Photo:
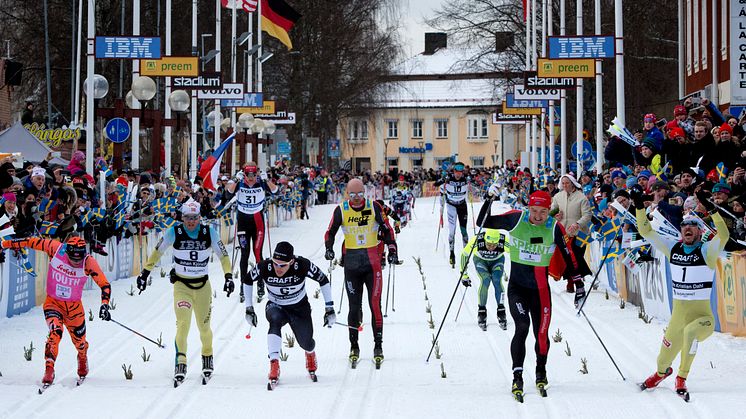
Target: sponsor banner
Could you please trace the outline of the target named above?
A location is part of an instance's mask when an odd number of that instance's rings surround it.
[[[717,294],[717,312],[721,329],[722,332],[731,333],[738,336],[746,336],[746,259],[742,253],[733,253],[730,258],[719,258],[716,282]]]
[[[509,108],[504,101],[502,107],[502,113],[508,115],[538,116],[541,115],[542,109],[540,108]]]
[[[95,38],[95,58],[102,59],[161,59],[161,39],[154,37],[128,37],[100,36]]]
[[[584,35],[582,36],[552,36],[548,37],[548,58],[553,59],[581,59],[585,58],[604,59],[608,59],[615,58],[615,40],[614,36],[592,36]]]
[[[519,99],[515,98],[515,95],[511,93],[507,93],[506,98],[504,104],[507,104],[507,108],[548,108],[549,104],[547,100],[525,99]]]
[[[232,107],[236,108],[251,107],[261,107],[263,104],[263,93],[245,93],[242,98],[234,99],[225,99],[221,100],[221,107]]]
[[[26,129],[33,135],[50,147],[53,148],[59,147],[63,141],[79,140],[82,136],[82,132],[80,128],[72,129],[63,129],[59,128],[55,129],[47,129],[44,124],[39,125],[35,122],[31,124],[25,124],[24,127]]]
[[[544,78],[566,78],[570,77],[577,78],[591,78],[595,77],[595,59],[562,59],[554,60],[539,58],[537,67],[538,71],[538,76]]]
[[[729,53],[730,69],[730,100],[731,106],[736,105],[746,105],[746,71],[742,70],[746,67],[746,24],[746,4],[740,0],[730,0],[730,49]],[[687,72],[697,71],[688,67]]]
[[[163,57],[158,60],[142,60],[140,68],[140,75],[147,76],[199,76],[199,68],[198,57]]]
[[[6,262],[3,269],[7,271],[7,275],[8,279],[6,283],[7,287],[4,291],[8,294],[6,298],[7,304],[6,316],[11,317],[25,312],[36,306],[36,279],[24,270],[23,266],[23,258],[17,257],[10,251],[6,253]],[[29,250],[29,260],[34,266],[35,255],[35,251]]]
[[[127,238],[120,241],[117,247],[118,251],[117,264],[117,270],[116,279],[122,279],[132,277],[133,272],[139,272],[141,270],[133,271],[134,255],[134,247],[133,238]],[[150,255],[143,255],[146,258]]]
[[[202,89],[218,89],[222,88],[222,77],[220,73],[209,73],[205,74],[202,74],[196,77],[175,77],[172,79],[173,89],[189,90]]]
[[[523,85],[518,84],[514,86],[514,96],[516,100],[560,100],[560,89],[528,89]],[[547,105],[548,108],[548,102]]]
[[[526,71],[524,74],[524,87],[531,89],[573,89],[577,87],[576,78],[559,78],[555,77],[545,78],[539,77],[537,71]]]
[[[492,124],[524,124],[530,117],[523,115],[514,115],[503,113],[501,110],[496,112],[492,113]]]
[[[296,116],[294,112],[278,111],[273,114],[255,114],[254,117],[259,118],[266,122],[272,122],[276,125],[291,124],[295,124]]]
[[[237,109],[236,111],[238,114],[245,113],[249,113],[254,115],[261,114],[276,114],[276,101],[267,101],[263,101],[263,105],[260,107],[242,107]]]
[[[244,84],[240,83],[225,83],[221,88],[213,89],[199,89],[197,92],[197,98],[206,100],[241,99],[245,96]]]

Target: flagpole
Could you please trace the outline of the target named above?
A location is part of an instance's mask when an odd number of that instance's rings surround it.
[[[555,108],[555,100],[549,100],[549,111],[548,115],[549,121],[549,142],[548,146],[549,150],[549,167],[554,170],[556,167],[556,160],[554,152],[555,142],[555,132],[554,134],[555,126],[554,122]],[[553,36],[553,11],[552,6],[553,2],[549,2],[547,12],[547,36]]]
[[[568,173],[567,159],[567,120],[566,116],[567,112],[567,97],[567,91],[563,88],[560,92],[560,132],[561,166],[561,174],[564,174]],[[560,36],[566,36],[566,0],[560,0],[560,9],[559,13],[560,23]]]
[[[264,55],[263,44],[262,21],[262,6],[263,0],[258,0],[257,12],[257,43],[260,47],[257,56],[257,77],[256,84],[258,93],[263,93],[263,64],[260,58]],[[264,165],[263,163],[266,159],[259,153],[265,151],[265,146],[258,143],[256,154],[258,161],[256,163],[261,169]],[[261,137],[262,133],[257,133],[257,136]]]
[[[601,175],[603,164],[603,138],[604,134],[603,123],[603,93],[602,70],[602,60],[596,60],[596,73],[595,77],[596,97],[596,172]],[[595,22],[595,35],[601,35],[601,4],[600,0],[594,0]]]
[[[82,67],[81,48],[83,13],[83,0],[79,0],[78,7],[78,21],[76,53],[75,72],[75,84],[73,118],[70,122],[72,127],[76,127],[79,126],[80,99],[81,92],[80,83]]]
[[[194,179],[197,174],[197,135],[198,125],[197,123],[198,115],[196,91],[192,89],[191,94],[191,138],[189,150],[190,162],[189,178]],[[192,0],[192,55],[199,57],[197,43],[197,0]]]
[[[526,0],[526,4],[524,10],[524,18],[526,35],[525,46],[525,70],[532,70],[531,61],[531,27],[530,10],[532,0]],[[522,161],[521,164],[524,167],[531,167],[531,158],[532,154],[531,143],[531,128],[530,121],[527,121],[525,125],[525,144],[526,156],[528,156],[528,161]]]
[[[139,170],[139,160],[140,146],[139,142],[140,130],[140,122],[139,117],[133,115],[132,122],[132,148],[131,169],[135,171]],[[133,0],[133,12],[132,16],[133,20],[133,36],[140,36],[140,0]],[[139,70],[140,60],[132,60],[132,77],[133,83],[139,76]],[[135,98],[132,101],[133,105],[132,109],[136,110],[141,108],[140,101]],[[93,97],[90,95],[89,100]],[[155,150],[151,150],[151,152],[155,152]]]
[[[538,39],[537,34],[538,27],[537,26],[537,16],[538,0],[532,0],[531,3],[532,37],[531,48],[531,56],[532,58],[531,63],[532,69],[536,70],[537,58],[537,43]],[[537,176],[537,159],[538,155],[537,144],[538,139],[537,122],[537,117],[532,115],[531,122],[531,130],[532,134],[531,143],[531,172],[533,176]]]
[[[221,0],[215,0],[216,7],[215,38],[216,46],[215,48],[218,53],[215,58],[215,71],[220,74],[221,68],[221,63],[222,59],[221,50]],[[215,121],[214,132],[214,150],[221,145],[221,134],[222,116],[220,121]],[[215,110],[221,113],[220,100],[215,100]]]
[[[542,107],[542,110],[539,129],[540,131],[541,153],[539,159],[540,164],[545,167],[547,165],[546,148],[546,132],[545,128],[546,124],[547,109]],[[542,17],[541,50],[541,57],[547,57],[547,45],[546,47],[547,40],[546,36],[547,26],[547,8],[548,0],[542,0]]]
[[[236,36],[237,30],[237,17],[236,4],[234,3],[232,8],[231,25],[231,32],[232,36],[231,41],[231,81],[235,84],[237,77],[237,64],[236,66],[237,40]],[[230,148],[231,161],[230,172],[232,174],[236,172],[236,161],[237,159],[235,142],[232,142]],[[236,128],[236,108],[231,108],[230,112],[231,126],[235,133]]]
[[[247,68],[247,91],[254,92],[254,54],[248,55],[248,53],[246,58]],[[248,39],[247,51],[251,51],[254,46],[253,21],[255,13],[249,13],[248,22],[248,32],[251,34]],[[247,156],[253,155],[253,145],[250,141],[246,143],[245,150],[248,155],[242,156],[242,160],[246,162],[251,158]]]
[[[166,125],[164,132],[165,142],[164,146],[165,152],[165,161],[163,162],[165,166],[165,176],[167,177],[171,175],[172,159],[171,155],[172,147],[172,126]],[[166,47],[165,51],[167,56],[170,56],[172,52],[172,0],[165,0],[166,10]],[[165,82],[165,119],[170,120],[172,115],[172,111],[169,100],[172,90],[172,77],[166,77]],[[154,173],[159,174],[160,172],[160,168],[153,168]],[[160,150],[156,150],[152,151],[160,153]]]
[[[87,98],[86,103],[86,173],[93,175],[94,171],[94,144],[95,140],[94,123],[94,90],[93,81],[95,66],[95,0],[88,0],[87,23],[88,38],[87,43],[87,78],[89,81],[86,86],[86,94]]]
[[[576,142],[577,146],[576,171],[576,179],[579,179],[583,168],[583,162],[582,158],[583,154],[583,133],[584,105],[584,94],[583,79],[578,77],[577,82],[576,107]],[[576,0],[576,35],[583,35],[583,5],[582,0]]]
[[[614,0],[615,10],[615,29],[616,51],[616,94],[617,116],[622,125],[626,125],[625,108],[625,90],[624,69],[623,14],[622,0]]]

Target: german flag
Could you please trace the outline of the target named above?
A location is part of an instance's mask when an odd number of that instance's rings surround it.
[[[267,32],[270,36],[274,37],[284,44],[289,50],[292,49],[292,43],[288,34],[301,15],[283,0],[261,0],[262,30]]]

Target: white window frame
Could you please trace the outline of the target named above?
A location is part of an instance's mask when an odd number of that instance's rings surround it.
[[[360,133],[360,137],[358,138],[366,140],[368,139],[368,121],[364,119],[359,121]]]
[[[721,35],[721,56],[722,60],[728,60],[728,46],[729,34],[728,30],[729,28],[728,9],[730,6],[730,1],[721,1],[721,15],[720,19]]]
[[[412,124],[412,138],[423,138],[423,120],[421,119],[413,119],[411,120]]]
[[[387,138],[399,138],[398,127],[398,120],[394,119],[388,119],[390,120],[386,120],[387,126]]]
[[[701,7],[702,45],[701,62],[703,72],[708,68],[708,51],[709,47],[708,40],[708,13],[707,0],[702,0]]]
[[[467,139],[488,139],[488,126],[487,115],[479,114],[477,115],[469,115],[467,122]]]
[[[692,4],[693,0],[686,0],[686,15],[685,20],[686,42],[686,65],[687,75],[692,75],[693,69],[693,27]]]
[[[355,120],[350,120],[348,124],[348,138],[351,140],[356,140],[358,137],[358,122]]]
[[[472,168],[484,168],[485,158],[484,156],[471,156],[470,159]]]
[[[695,73],[699,72],[699,68],[700,60],[699,56],[700,54],[700,37],[698,36],[700,28],[699,15],[699,4],[700,0],[693,0],[693,20],[693,37],[694,41],[693,48],[693,72]]]
[[[435,123],[436,125],[436,139],[443,139],[448,138],[448,119],[436,119]]]

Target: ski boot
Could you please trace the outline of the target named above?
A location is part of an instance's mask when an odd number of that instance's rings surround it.
[[[376,342],[374,348],[374,358],[375,368],[379,370],[384,359],[383,351],[382,349],[382,345],[380,342]]]
[[[51,385],[55,379],[55,375],[54,362],[47,359],[45,367],[45,372],[42,379],[42,383],[46,385]]]
[[[675,386],[676,392],[684,401],[689,402],[690,396],[686,384],[686,378],[682,378],[682,377],[677,375],[675,381]]]
[[[484,306],[478,306],[478,325],[483,331],[487,331],[487,326],[486,322],[487,314],[486,307]]]
[[[523,403],[524,399],[524,395],[523,386],[524,384],[522,374],[522,370],[512,372],[514,376],[512,384],[512,392],[513,396],[518,402]]]
[[[87,352],[78,352],[78,366],[77,373],[80,379],[84,379],[87,375],[89,371],[88,363],[87,358]]]
[[[359,347],[356,343],[351,345],[351,347],[349,357],[350,365],[352,369],[355,369],[357,365],[359,359],[360,349],[359,351]]]
[[[270,360],[270,370],[268,376],[268,380],[269,380],[267,388],[270,391],[274,390],[278,382],[280,374],[280,367],[278,359]]]
[[[213,359],[213,355],[207,356],[202,355],[202,384],[205,385],[208,383],[211,378],[214,368]]]
[[[536,386],[539,393],[542,397],[547,397],[547,392],[546,390],[548,386],[548,382],[545,369],[541,369],[537,368],[536,375]]]
[[[454,268],[455,270],[455,255],[454,250],[452,250],[450,251],[449,262],[451,266],[453,270]]]
[[[499,326],[502,330],[506,330],[507,328],[507,323],[505,306],[503,304],[499,304],[497,310],[497,315]]]
[[[657,372],[656,372],[650,376],[642,383],[640,385],[641,390],[653,388],[657,386],[666,378],[671,375],[673,371],[670,366],[663,375]]]
[[[306,362],[306,368],[312,381],[315,382],[317,381],[316,371],[317,369],[317,361],[315,351],[305,352]]]
[[[174,382],[174,388],[175,388],[182,384],[185,378],[187,370],[187,365],[183,363],[179,363],[175,365]]]

